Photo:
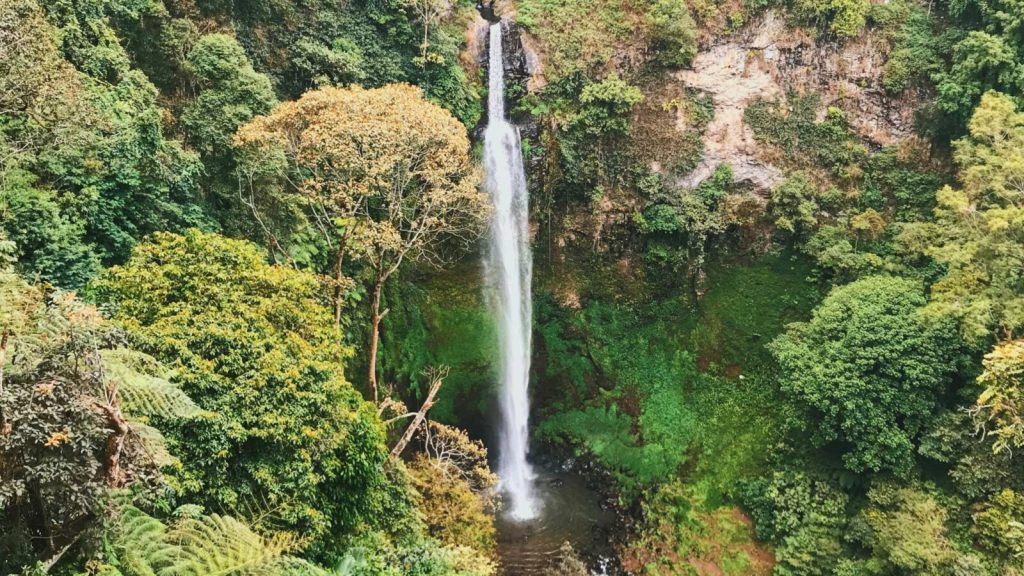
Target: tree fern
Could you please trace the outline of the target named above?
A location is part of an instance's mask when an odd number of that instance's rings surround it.
[[[148,457],[150,462],[157,467],[161,468],[172,465],[178,462],[177,458],[169,452],[164,435],[156,428],[137,422],[129,422],[131,433],[142,449]]]
[[[167,528],[163,523],[143,512],[137,508],[129,505],[122,509],[120,521],[120,529],[118,533],[118,543],[121,550],[120,558],[122,565],[122,572],[129,576],[160,576],[150,562],[158,562],[161,555],[172,552],[171,547],[167,543]]]
[[[294,538],[282,535],[270,537],[260,536],[242,522],[229,516],[213,515],[182,518],[169,526],[128,504],[122,510],[117,540],[122,572],[127,576],[326,576],[327,572],[305,561],[287,555],[299,545]]]
[[[117,384],[119,394],[125,413],[129,418],[136,419],[158,418],[173,419],[187,418],[198,414],[201,410],[180,388],[165,378],[166,374],[152,357],[134,351],[123,349],[102,351],[103,359],[107,379]]]

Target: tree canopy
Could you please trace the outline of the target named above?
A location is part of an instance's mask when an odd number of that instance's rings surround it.
[[[957,339],[953,323],[947,319],[932,320],[921,313],[927,301],[920,285],[912,280],[887,277],[868,277],[833,290],[815,311],[810,322],[793,324],[769,346],[781,368],[780,387],[807,413],[809,430],[818,444],[832,443],[846,467],[855,472],[887,470],[905,475],[913,464],[914,440],[935,409],[957,366]]]
[[[478,170],[470,159],[468,138],[464,129],[450,113],[424,99],[420,89],[407,85],[393,85],[371,90],[326,88],[310,92],[294,103],[287,103],[240,129],[235,143],[244,150],[250,164],[243,169],[249,176],[251,185],[279,195],[270,202],[288,204],[287,195],[297,195],[308,212],[307,218],[324,233],[335,254],[335,282],[341,282],[343,257],[349,252],[371,269],[371,333],[369,349],[369,381],[375,401],[378,397],[376,374],[382,286],[407,260],[439,265],[449,259],[446,250],[454,243],[466,246],[480,234],[489,205],[478,187]],[[340,313],[340,291],[335,291],[336,320]]]
[[[955,157],[961,169],[962,188],[947,186],[938,192],[934,223],[914,224],[904,231],[905,241],[947,266],[946,275],[933,287],[931,307],[940,313],[952,314],[961,319],[965,337],[977,345],[991,338],[1010,337],[1024,327],[1024,186],[1024,114],[1010,98],[994,92],[985,95],[969,124],[970,135],[955,144]]]
[[[409,504],[398,497],[382,467],[387,454],[383,429],[375,411],[344,378],[344,363],[351,352],[339,346],[339,334],[322,304],[320,284],[313,275],[266,263],[264,253],[252,244],[192,230],[183,235],[159,234],[135,249],[127,264],[109,269],[96,283],[96,292],[116,322],[131,333],[139,348],[165,362],[175,373],[175,381],[208,413],[198,422],[167,431],[183,465],[170,476],[183,495],[217,509],[246,511],[269,506],[282,527],[311,540],[316,550],[337,552],[343,538],[360,526],[386,526],[406,512]]]

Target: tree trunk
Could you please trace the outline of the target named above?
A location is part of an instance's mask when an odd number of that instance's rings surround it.
[[[435,398],[448,371],[444,370],[433,374],[430,390],[424,402],[412,421],[409,425],[401,438],[390,453],[390,457],[394,459],[399,457],[424,421],[428,412],[434,404]]]
[[[42,495],[42,489],[38,480],[31,480],[28,487],[28,503],[31,511],[27,523],[29,528],[33,535],[33,550],[51,555],[55,550],[46,503]]]
[[[2,434],[6,424],[6,418],[3,406],[3,399],[5,390],[4,386],[5,364],[6,364],[7,350],[9,338],[9,331],[4,330],[0,338],[0,434]]]
[[[107,484],[114,489],[124,484],[124,476],[120,464],[120,460],[129,430],[129,425],[122,413],[116,387],[110,387],[107,393],[107,403],[99,406],[107,416],[108,424],[112,430],[107,439],[106,454],[106,474]]]
[[[341,286],[343,258],[344,254],[344,243],[338,249],[335,262],[335,270],[334,305],[334,324],[336,329],[340,328],[341,313],[342,305],[342,291]]]
[[[371,304],[372,308],[371,315],[371,330],[369,350],[368,369],[368,380],[372,391],[374,404],[379,404],[379,398],[377,377],[376,370],[379,336],[379,329],[382,316],[380,309],[380,304],[383,280],[378,273],[373,290],[372,300]]]
[[[334,291],[334,303],[335,327],[340,328],[342,301],[342,287],[341,283],[343,276],[343,263],[348,240],[352,232],[352,226],[347,226],[344,233],[340,238],[335,260],[335,274],[334,278],[336,283]]]
[[[120,459],[129,428],[126,422],[122,419],[111,422],[115,429],[108,438],[107,443],[107,482],[110,487],[117,488],[124,484],[124,477],[120,465]]]
[[[425,60],[428,46],[428,22],[426,12],[422,15],[423,21],[423,26],[424,30],[423,35],[423,39],[421,47],[421,57]],[[426,65],[425,61],[424,61],[423,65]]]

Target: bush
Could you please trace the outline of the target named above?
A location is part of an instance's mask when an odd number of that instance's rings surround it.
[[[742,489],[744,506],[753,517],[757,538],[769,541],[776,545],[777,574],[788,576],[824,576],[832,574],[832,569],[844,554],[841,539],[847,522],[846,511],[848,499],[844,493],[828,481],[797,468],[785,467],[766,476],[747,483]]]
[[[684,0],[655,0],[648,9],[645,20],[652,46],[656,52],[655,60],[668,67],[680,67],[687,66],[697,54],[697,32],[695,23]]]
[[[254,506],[273,506],[280,527],[311,539],[314,553],[329,559],[338,557],[343,539],[360,526],[402,526],[411,506],[406,494],[383,469],[387,454],[383,428],[374,408],[344,379],[344,364],[350,352],[339,344],[341,337],[320,297],[321,287],[315,276],[281,266],[268,265],[262,252],[252,244],[190,230],[185,236],[158,234],[135,250],[126,265],[109,269],[96,284],[97,297],[111,309],[115,320],[131,333],[140,346],[175,370],[175,380],[208,413],[202,421],[167,431],[182,466],[170,476],[184,499],[213,509],[247,511]]]
[[[850,37],[857,36],[864,28],[871,5],[870,0],[795,0],[794,7],[799,16],[821,26],[825,27],[831,32],[841,37]]]
[[[769,345],[781,368],[780,383],[783,391],[804,411],[813,439],[818,445],[833,444],[847,468],[854,472],[887,470],[904,475],[913,464],[914,440],[930,418],[956,366],[960,344],[952,318],[928,319],[920,313],[927,300],[920,285],[912,280],[874,276],[834,289],[815,311],[810,322],[790,325],[787,332]]]

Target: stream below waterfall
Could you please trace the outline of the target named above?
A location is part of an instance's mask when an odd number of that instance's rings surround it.
[[[537,496],[541,503],[539,516],[529,521],[518,521],[499,513],[497,518],[498,546],[502,575],[507,576],[537,576],[558,561],[560,548],[564,542],[569,542],[587,565],[591,575],[610,576],[619,575],[613,547],[616,531],[622,527],[615,509],[602,505],[603,496],[588,485],[588,479],[573,467],[573,460],[567,460],[560,465],[554,462],[535,464]]]

